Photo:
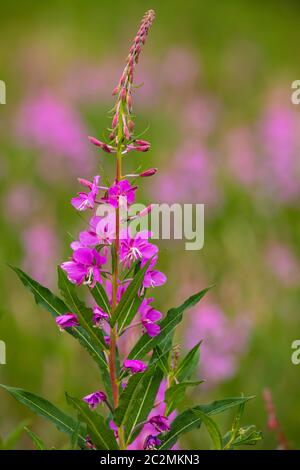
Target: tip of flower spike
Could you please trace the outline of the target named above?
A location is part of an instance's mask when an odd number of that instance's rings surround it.
[[[145,13],[145,14],[143,18],[143,20],[154,21],[155,17],[155,10],[151,9],[149,10]]]

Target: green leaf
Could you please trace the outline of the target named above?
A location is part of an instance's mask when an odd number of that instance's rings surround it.
[[[200,353],[200,346],[202,341],[201,341],[195,345],[182,360],[179,364],[174,374],[174,375],[180,383],[184,380],[192,378],[191,377],[193,372],[197,365],[199,361]]]
[[[118,446],[113,432],[108,426],[104,418],[100,415],[94,411],[91,411],[86,403],[81,400],[72,397],[67,394],[67,400],[74,408],[79,414],[81,418],[87,425],[88,433],[91,437],[93,443],[97,448],[99,450],[117,450]]]
[[[120,397],[119,405],[115,413],[114,421],[118,427],[119,427],[128,420],[129,421],[132,410],[135,406],[136,401],[139,397],[140,387],[144,380],[149,380],[150,374],[149,369],[142,373],[137,373],[131,376],[127,384],[125,389],[122,393]]]
[[[133,407],[131,412],[128,416],[128,420],[124,424],[126,432],[126,440],[128,443],[132,442],[135,438],[140,424],[146,421],[150,412],[153,408],[160,384],[163,378],[163,374],[159,367],[157,367],[154,372],[151,373],[150,377],[146,376],[142,382],[140,390]]]
[[[28,428],[26,427],[24,427],[24,429],[27,433],[33,442],[37,450],[47,450],[47,448],[43,441],[42,440],[38,435]]]
[[[160,450],[170,449],[175,444],[181,435],[201,426],[202,421],[200,417],[196,416],[194,412],[198,410],[208,415],[212,415],[219,414],[243,403],[245,403],[255,397],[239,397],[237,398],[231,398],[215,401],[207,405],[201,405],[188,409],[176,417],[172,423],[170,431],[168,433],[159,436],[161,443]]]
[[[80,421],[78,421],[77,424],[76,429],[75,429],[73,434],[71,438],[71,449],[74,450],[77,448],[78,442],[78,435],[81,425]]]
[[[101,284],[97,282],[94,288],[91,288],[90,291],[95,300],[97,305],[103,309],[106,313],[109,313],[111,309],[110,303],[105,290]]]
[[[53,423],[60,431],[72,436],[77,425],[77,422],[73,418],[66,414],[48,401],[32,393],[19,388],[15,388],[0,384],[0,386],[6,390],[18,401],[28,407],[31,411]],[[81,448],[85,448],[85,434],[81,428],[78,438],[79,445]]]
[[[70,283],[65,272],[58,266],[58,284],[62,294],[69,307],[71,312],[77,315],[80,324],[88,333],[91,339],[102,348],[107,349],[107,346],[104,340],[102,331],[98,328],[94,328],[92,320],[92,310],[85,305],[78,297],[75,291],[75,286]]]
[[[13,450],[24,431],[24,427],[29,424],[29,421],[23,421],[12,431],[10,433],[4,440],[2,444],[4,450]]]
[[[11,267],[16,273],[25,287],[33,294],[37,304],[49,311],[53,318],[55,318],[60,315],[64,314],[70,310],[63,300],[56,296],[51,291],[34,280],[20,269],[15,267]],[[99,366],[104,378],[108,373],[108,367],[103,353],[97,344],[100,342],[91,339],[87,332],[81,327],[74,327],[72,328],[67,328],[66,331],[75,338],[78,339],[81,344],[89,353]]]
[[[222,437],[220,432],[216,424],[209,416],[198,409],[193,410],[195,416],[201,419],[201,420],[205,425],[214,445],[214,449],[217,450],[222,450]]]
[[[136,296],[132,301],[125,315],[121,317],[118,324],[119,328],[119,335],[120,333],[120,336],[127,326],[129,326],[136,314],[142,302],[143,298],[143,297]]]
[[[142,284],[144,277],[145,273],[149,266],[151,260],[146,263],[146,264],[143,268],[139,270],[127,288],[118,305],[115,311],[112,315],[110,321],[112,327],[118,322],[119,329],[120,331],[129,324],[133,317],[136,312],[134,309],[136,305],[136,300],[138,296],[138,292]]]
[[[43,286],[33,279],[20,269],[16,267],[10,266],[16,273],[25,287],[31,291],[34,296],[36,304],[44,308],[49,311],[54,318],[57,316],[67,312],[68,309],[64,302],[50,291],[49,289]]]
[[[143,335],[137,343],[132,350],[129,355],[129,359],[140,359],[147,353],[165,340],[167,336],[171,334],[176,327],[181,321],[184,313],[187,309],[192,307],[198,303],[210,289],[212,287],[209,287],[192,296],[185,301],[182,305],[177,308],[173,308],[169,310],[165,318],[159,323],[161,330],[159,335],[155,337],[151,337],[146,334]]]
[[[166,415],[169,415],[172,411],[176,409],[183,400],[185,396],[186,388],[191,387],[197,386],[202,383],[203,383],[202,379],[201,381],[188,382],[184,382],[177,384],[174,385],[167,389],[165,395],[165,400],[167,404],[166,413]]]
[[[168,376],[169,374],[169,366],[168,359],[169,353],[171,349],[163,351],[160,347],[157,346],[154,350],[151,362],[157,362],[157,364],[163,372],[164,376]]]

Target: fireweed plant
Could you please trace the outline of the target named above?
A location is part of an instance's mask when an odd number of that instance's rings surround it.
[[[240,428],[240,420],[245,404],[251,397],[236,397],[182,409],[186,390],[199,385],[202,381],[191,379],[199,358],[200,341],[181,359],[179,349],[173,342],[174,330],[181,321],[186,310],[199,302],[209,289],[204,289],[189,298],[177,308],[170,309],[165,316],[154,307],[153,289],[166,283],[166,276],[156,268],[159,248],[150,242],[151,233],[143,230],[133,234],[129,228],[123,228],[121,214],[123,205],[130,206],[135,200],[137,187],[134,183],[137,179],[153,176],[157,169],[148,169],[139,174],[123,176],[122,163],[134,152],[147,152],[150,148],[150,143],[135,136],[133,108],[134,74],[142,49],[155,16],[154,11],[150,10],[145,14],[130,50],[122,76],[113,93],[116,98],[111,126],[106,143],[90,136],[90,142],[116,160],[116,177],[109,187],[102,186],[99,175],[90,181],[80,178],[79,183],[86,189],[71,200],[72,206],[77,210],[91,213],[89,225],[71,245],[73,253],[70,259],[62,263],[58,269],[58,284],[62,298],[57,296],[18,268],[13,268],[23,283],[34,295],[36,303],[50,312],[60,330],[67,332],[79,341],[99,367],[102,387],[93,391],[88,390],[85,397],[73,397],[66,393],[67,402],[74,409],[76,417],[68,415],[46,400],[22,389],[2,386],[10,393],[34,412],[50,421],[61,431],[69,436],[71,443],[70,448],[107,450],[122,449],[172,449],[183,434],[205,425],[216,449],[231,449],[244,444],[255,444],[261,434],[252,426]],[[211,417],[234,407],[238,408],[231,430],[223,436]],[[134,329],[140,332],[139,338],[127,356],[122,353],[122,342]],[[91,295],[93,306],[89,308],[78,296],[78,287],[83,286]],[[46,446],[37,435],[28,430],[36,448],[42,449]],[[97,214],[103,205],[115,210],[105,217]],[[151,206],[134,217],[139,219],[151,212]]]

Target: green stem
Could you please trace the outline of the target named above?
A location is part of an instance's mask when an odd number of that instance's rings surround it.
[[[113,398],[114,410],[118,407],[119,401],[119,386],[116,371],[116,352],[118,336],[117,326],[116,325],[111,329],[110,340],[109,367]],[[118,287],[119,265],[120,232],[120,211],[118,206],[116,210],[116,228],[115,251],[115,261],[112,276],[112,315],[117,307],[117,291]],[[122,144],[120,143],[118,147],[116,171],[116,182],[120,181],[122,177],[121,172],[121,160],[122,156],[121,154]],[[126,449],[125,443],[123,426],[118,429],[119,441],[119,445],[121,449]]]

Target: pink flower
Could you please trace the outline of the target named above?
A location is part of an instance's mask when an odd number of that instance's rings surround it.
[[[82,246],[95,246],[99,244],[108,244],[110,245],[115,238],[115,214],[110,214],[107,216],[102,218],[98,216],[94,216],[90,219],[89,226],[89,230],[81,232],[79,238],[80,242]]]
[[[18,142],[23,143],[20,145],[39,150],[39,158],[37,162],[43,177],[48,179],[59,178],[63,175],[66,178],[82,171],[89,172],[93,167],[93,162],[91,153],[85,137],[86,133],[85,127],[80,116],[74,108],[69,102],[58,97],[58,93],[54,94],[52,90],[48,89],[38,89],[35,93],[27,97],[21,106],[16,118],[16,130]]]
[[[85,248],[79,248],[73,252],[73,256],[71,261],[68,261],[61,264],[61,268],[66,272],[69,280],[73,283],[78,285],[85,284],[89,285],[93,288],[97,282],[102,283],[101,274],[101,266],[106,262],[106,258],[100,255],[95,249]]]
[[[160,385],[156,398],[155,402],[156,404],[150,414],[149,414],[147,423],[144,426],[138,437],[129,445],[128,450],[139,450],[144,449],[145,441],[149,435],[153,436],[154,432],[153,431],[153,426],[148,421],[153,417],[159,415],[165,415],[166,409],[166,405],[164,399],[165,393],[167,386],[166,380],[163,380]],[[169,423],[173,421],[176,415],[176,412],[172,412],[168,417]],[[175,450],[175,447],[172,448]]]
[[[52,285],[53,280],[51,271],[49,267],[52,262],[59,259],[59,248],[57,236],[57,230],[48,223],[43,221],[39,221],[31,224],[22,235],[22,240],[24,255],[23,265],[25,269],[29,271],[32,276],[40,282]]]
[[[150,287],[157,287],[161,286],[165,283],[167,279],[164,273],[161,272],[157,270],[153,270],[158,258],[157,256],[154,256],[151,260],[147,271],[146,272],[143,282],[143,287],[147,288]],[[142,260],[141,266],[143,267],[147,261],[148,260]]]
[[[145,288],[152,287],[158,287],[163,285],[166,283],[167,279],[164,273],[161,272],[156,270],[151,270],[146,272],[146,274],[144,278],[143,285]]]
[[[279,242],[273,241],[266,248],[266,261],[269,268],[279,281],[284,285],[288,287],[298,284],[300,275],[300,267],[297,258],[289,247]]]
[[[80,180],[82,184],[87,185],[85,186],[89,185],[90,190],[89,193],[79,192],[78,195],[71,200],[72,205],[78,210],[80,211],[84,211],[88,208],[89,208],[93,209],[94,207],[96,198],[99,190],[98,185],[100,177],[101,176],[95,176],[92,183],[89,182],[84,180]]]
[[[129,205],[133,203],[135,199],[135,192],[137,188],[138,187],[132,187],[128,180],[124,180],[117,182],[115,182],[113,186],[110,187],[108,191],[108,197],[104,200],[106,201],[114,207],[117,208],[119,205],[119,201],[120,197],[125,198],[126,198],[127,204]]]
[[[107,397],[105,393],[101,391],[97,391],[93,393],[84,397],[83,400],[84,401],[89,405],[90,409],[94,409],[101,403],[107,400]]]
[[[198,332],[199,338],[203,338],[203,343],[201,346],[201,360],[199,366],[201,376],[207,380],[209,385],[219,383],[231,377],[236,373],[239,362],[239,357],[243,354],[247,347],[251,324],[246,316],[240,315],[235,318],[229,319],[218,305],[204,301],[194,308],[189,318],[188,326],[186,334],[188,348],[194,346],[195,342],[195,331]]]
[[[160,320],[162,316],[161,312],[158,311],[154,309],[150,306],[150,303],[155,299],[151,298],[148,298],[143,300],[141,305],[139,309],[139,313],[141,314],[141,320],[143,325],[149,336],[153,337],[157,336],[160,332],[160,326],[155,323],[156,322]]]
[[[132,374],[144,372],[146,370],[147,366],[146,364],[139,360],[134,360],[126,359],[123,365],[125,369],[129,369]]]
[[[149,423],[154,427],[156,431],[161,432],[165,432],[170,430],[170,427],[168,422],[168,418],[164,416],[160,415],[157,415],[150,418]]]
[[[148,435],[145,440],[143,447],[144,450],[155,450],[161,443],[161,442],[157,437],[152,435]]]
[[[148,242],[148,238],[151,236],[151,232],[145,231],[138,232],[134,237],[132,237],[129,230],[126,231],[122,231],[120,236],[121,240],[120,249],[120,258],[126,267],[130,267],[131,263],[138,260],[145,261],[145,262],[150,259],[158,253],[158,247]]]
[[[103,325],[104,321],[108,320],[109,316],[101,307],[97,306],[96,305],[93,309],[93,322],[95,326],[100,327]]]
[[[56,320],[56,323],[59,327],[62,330],[66,328],[70,328],[75,326],[79,326],[79,324],[78,319],[76,315],[72,313],[67,313],[56,317],[55,322]]]
[[[109,428],[114,431],[114,435],[117,440],[118,438],[118,429],[116,425],[113,420],[110,420],[109,423]]]

